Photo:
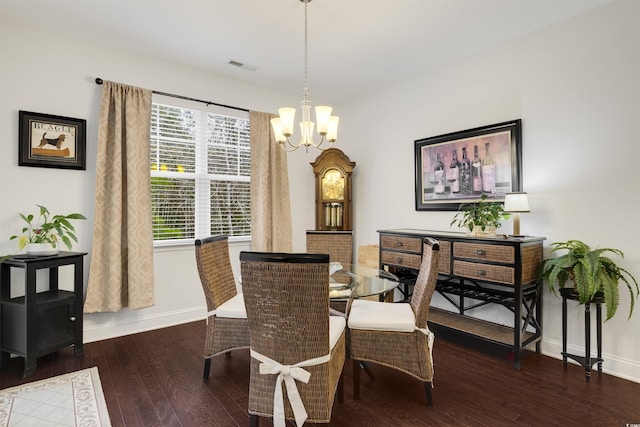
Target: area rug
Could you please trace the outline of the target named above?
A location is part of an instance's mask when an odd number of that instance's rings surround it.
[[[84,427],[92,426],[101,427],[111,426],[97,367],[87,369],[9,388],[0,391],[0,426],[61,426]]]

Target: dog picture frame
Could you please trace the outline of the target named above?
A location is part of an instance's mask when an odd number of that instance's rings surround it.
[[[86,170],[86,120],[19,110],[19,166],[72,169]]]

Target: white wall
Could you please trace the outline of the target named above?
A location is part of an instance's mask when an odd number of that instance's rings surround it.
[[[0,128],[2,135],[0,144],[0,254],[18,253],[17,242],[7,240],[13,234],[18,234],[23,225],[17,213],[35,213],[36,203],[45,205],[54,213],[82,212],[90,220],[76,222],[79,239],[73,250],[90,252],[85,261],[85,285],[89,270],[93,221],[97,127],[101,89],[94,81],[95,77],[260,111],[276,111],[282,104],[295,105],[299,104],[299,94],[283,94],[198,70],[93,43],[41,30],[26,23],[7,22],[0,17]],[[156,249],[155,256],[156,305],[147,309],[85,315],[84,328],[86,342],[203,318],[207,310],[196,268],[193,245],[184,247]],[[85,171],[23,167],[18,166],[18,110],[87,119],[87,167]],[[239,273],[238,252],[249,247],[249,242],[231,243],[231,256],[235,273]],[[313,203],[298,210],[310,221],[295,224],[303,230],[313,226]],[[292,159],[291,175],[305,174],[310,167],[305,159]],[[22,283],[19,274],[13,281],[13,288]],[[296,188],[296,180],[292,180],[292,187]]]
[[[580,239],[593,246],[620,248],[626,255],[620,264],[640,279],[640,249],[637,223],[640,212],[640,192],[638,188],[638,171],[640,148],[636,122],[640,116],[640,54],[639,1],[620,0],[586,14],[436,70],[415,80],[403,82],[340,107],[342,116],[340,146],[357,164],[354,174],[354,226],[356,244],[378,243],[377,229],[402,227],[447,230],[455,212],[415,212],[414,207],[414,140],[518,118],[523,120],[523,187],[530,195],[531,213],[521,215],[521,232],[546,237],[545,244],[570,239]],[[640,311],[637,306],[633,316],[628,322],[629,296],[623,283],[618,314],[603,326],[604,370],[640,382]],[[561,302],[544,289],[543,352],[557,358],[561,351]],[[584,353],[583,312],[581,308],[571,308],[569,318],[569,352]],[[511,316],[503,311],[480,310],[475,315],[507,322]],[[513,224],[509,221],[503,225],[504,232],[510,232]],[[448,306],[441,298],[435,305]],[[591,346],[595,352],[595,334]]]
[[[627,256],[620,264],[640,278],[640,252],[635,225],[640,206],[636,169],[640,153],[634,123],[640,115],[638,40],[640,33],[633,19],[640,15],[640,1],[619,0],[594,11],[469,58],[444,66],[415,80],[404,82],[335,108],[342,118],[338,145],[357,165],[353,173],[355,246],[378,242],[378,229],[404,227],[447,230],[454,212],[415,212],[413,140],[517,118],[523,119],[523,189],[529,192],[532,212],[521,216],[522,232],[547,237],[547,243],[575,238],[597,245],[621,248]],[[101,88],[92,81],[96,77],[262,111],[276,111],[280,105],[298,105],[299,93],[284,94],[175,64],[40,30],[25,23],[8,23],[0,18],[0,177],[0,232],[0,254],[17,252],[15,242],[6,240],[22,226],[16,213],[31,211],[38,202],[57,212],[79,211],[92,218],[98,107]],[[149,309],[85,315],[85,342],[204,317],[205,310],[192,247],[156,250],[156,306]],[[17,167],[18,109],[87,119],[87,171]],[[604,325],[604,367],[607,372],[640,382],[640,314],[635,313],[630,321],[625,320],[630,298],[623,291],[619,315]],[[289,154],[290,185],[292,194],[294,251],[305,251],[304,230],[314,228],[312,163],[319,153],[299,151]],[[561,336],[560,301],[544,292],[544,352],[558,358]],[[582,309],[573,308],[570,313],[569,343],[571,352],[583,352]],[[92,220],[77,224],[81,243],[74,249],[91,252]],[[509,315],[491,310],[480,315],[508,321]],[[232,259],[237,273],[237,253],[247,244],[233,244]],[[510,222],[504,225],[506,233],[512,228]]]

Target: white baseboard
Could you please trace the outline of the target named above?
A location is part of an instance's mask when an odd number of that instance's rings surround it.
[[[206,308],[197,307],[178,311],[166,312],[156,315],[111,321],[101,323],[95,322],[91,322],[85,314],[85,319],[83,331],[83,342],[87,343],[163,328],[205,319],[206,313]]]
[[[602,367],[604,373],[625,379],[633,382],[640,383],[640,362],[618,357],[605,352],[603,347],[602,357],[604,361]],[[544,355],[562,360],[562,342],[557,340],[543,339],[542,342],[541,351]],[[568,344],[567,349],[568,353],[579,355],[584,355],[585,351],[584,347],[579,347]],[[595,358],[597,354],[595,348],[595,342],[592,342],[591,357]],[[597,365],[594,365],[595,374],[592,371],[592,376],[597,375]],[[567,360],[574,364],[579,364],[570,358]]]

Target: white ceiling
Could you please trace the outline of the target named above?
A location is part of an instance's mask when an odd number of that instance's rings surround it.
[[[312,99],[338,103],[383,86],[419,75],[436,66],[483,50],[505,41],[582,13],[613,0],[314,0],[308,5],[309,25],[309,85]],[[304,70],[304,4],[299,0],[0,0],[0,13],[4,18],[19,22],[27,22],[52,31],[59,31],[119,48],[132,50],[291,92],[302,93]],[[230,59],[257,67],[254,72],[227,64]]]

